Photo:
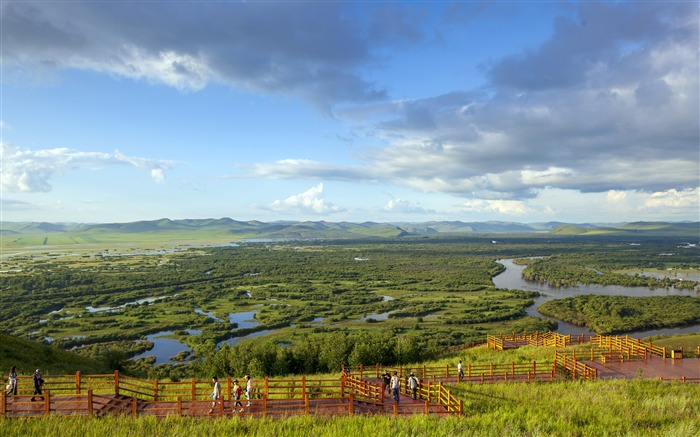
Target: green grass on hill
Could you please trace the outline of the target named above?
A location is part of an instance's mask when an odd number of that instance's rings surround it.
[[[376,437],[441,436],[644,436],[685,437],[696,436],[700,430],[700,384],[666,383],[653,380],[570,382],[537,383],[463,384],[453,389],[464,402],[464,417],[440,417],[419,415],[407,417],[379,416],[330,417],[298,416],[281,419],[213,419],[169,418],[160,420],[149,417],[132,418],[128,417],[80,418],[53,417],[30,419],[7,419],[1,422],[3,437],[60,435],[88,437],[153,436],[185,437],[194,436],[244,435],[248,437],[311,437],[324,436],[335,437],[368,436]]]
[[[19,375],[32,375],[36,368],[40,368],[46,374],[70,374],[80,371],[85,374],[96,374],[109,373],[110,369],[104,364],[98,361],[80,356],[74,353],[36,342],[0,333],[0,370],[4,378],[9,372],[12,365],[17,366]]]

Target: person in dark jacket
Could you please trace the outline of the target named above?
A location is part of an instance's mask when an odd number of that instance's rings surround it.
[[[31,399],[32,402],[35,401],[35,398],[38,394],[43,402],[44,398],[42,391],[44,383],[40,369],[36,369],[33,377],[34,391],[33,396]]]

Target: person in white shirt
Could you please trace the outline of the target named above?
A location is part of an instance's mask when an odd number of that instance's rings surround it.
[[[400,379],[396,371],[394,371],[391,380],[391,385],[392,395],[395,403],[399,404],[399,402]]]
[[[458,371],[458,378],[459,382],[461,382],[464,376],[462,364],[461,360],[460,360],[457,367]]]
[[[409,389],[411,390],[412,397],[415,401],[417,398],[417,394],[420,383],[419,379],[415,376],[414,372],[411,372],[408,382]]]
[[[253,382],[252,378],[248,375],[245,375],[246,383],[245,396],[248,401],[246,406],[251,406],[251,402],[253,395]]]
[[[212,379],[213,385],[214,383],[213,391],[210,396],[213,402],[212,403],[211,407],[210,414],[214,413],[216,407],[221,395],[221,385],[219,381],[218,380],[217,376],[213,376]]]

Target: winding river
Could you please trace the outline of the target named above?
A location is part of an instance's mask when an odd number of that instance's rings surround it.
[[[504,266],[506,270],[493,278],[494,285],[498,288],[505,289],[517,289],[540,292],[542,295],[534,299],[534,305],[527,307],[525,312],[530,316],[542,318],[552,318],[543,315],[537,311],[538,307],[545,302],[556,299],[566,298],[584,294],[634,296],[655,296],[684,295],[695,296],[699,293],[695,290],[690,290],[671,288],[652,289],[644,287],[628,287],[611,285],[581,284],[575,287],[559,287],[551,286],[545,282],[529,281],[522,279],[522,272],[526,266],[514,264],[513,259],[501,259],[496,261]],[[672,334],[696,332],[700,331],[700,324],[688,327],[659,329],[639,332],[632,332],[626,333],[640,338],[663,334],[668,335]],[[557,320],[558,324],[557,332],[564,334],[596,334],[588,329]]]

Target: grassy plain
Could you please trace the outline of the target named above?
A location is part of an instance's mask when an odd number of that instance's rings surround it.
[[[565,381],[549,383],[509,383],[478,385],[462,385],[452,390],[465,401],[464,416],[444,418],[423,416],[403,417],[342,417],[338,418],[294,417],[283,419],[165,419],[118,417],[92,418],[72,418],[6,419],[0,421],[3,437],[60,435],[65,436],[175,436],[228,435],[295,437],[327,436],[332,437],[363,436],[581,436],[625,436],[692,437],[700,433],[700,385],[640,380],[587,382]]]

